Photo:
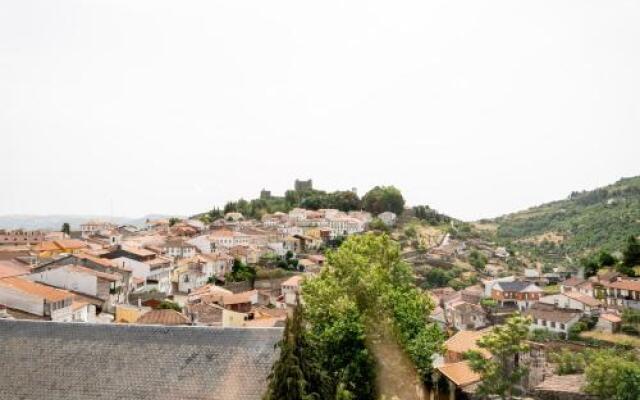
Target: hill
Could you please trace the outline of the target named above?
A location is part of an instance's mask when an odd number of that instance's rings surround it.
[[[574,192],[566,199],[549,203],[487,221],[481,221],[479,226],[491,226],[498,242],[508,244],[514,249],[525,253],[533,260],[549,263],[573,263],[580,257],[601,249],[613,252],[620,251],[626,239],[631,235],[640,235],[640,176],[629,178],[624,178],[611,185],[590,191]]]
[[[151,214],[139,218],[115,217],[92,215],[0,215],[0,229],[36,229],[59,230],[64,222],[70,223],[72,230],[77,230],[81,224],[90,220],[101,220],[108,221],[121,225],[125,224],[139,226],[143,226],[147,219],[153,219],[168,218],[168,216],[157,214]]]

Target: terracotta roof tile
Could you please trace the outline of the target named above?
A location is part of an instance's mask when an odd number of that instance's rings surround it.
[[[607,286],[612,288],[624,290],[639,291],[640,291],[640,280],[619,280],[621,281],[616,281],[609,284]]]
[[[0,280],[0,286],[15,289],[25,293],[43,298],[50,302],[57,302],[74,296],[69,291],[54,288],[18,277],[8,277]]]
[[[0,279],[12,276],[26,275],[30,272],[30,268],[17,262],[0,260]]]
[[[478,351],[487,357],[491,354],[486,350],[481,348],[477,345],[477,341],[491,331],[487,330],[483,330],[481,331],[460,331],[446,341],[445,344],[446,350],[461,354],[473,350]]]
[[[447,364],[437,367],[438,370],[446,377],[458,386],[461,387],[469,385],[480,381],[481,377],[478,373],[474,372],[467,361],[462,361],[462,362]]]
[[[182,314],[174,310],[166,309],[159,309],[157,310],[153,310],[139,317],[136,323],[146,325],[188,325],[190,322],[188,318]]]

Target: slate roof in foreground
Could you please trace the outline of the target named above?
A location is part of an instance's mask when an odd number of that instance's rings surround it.
[[[282,335],[282,328],[232,329],[227,328],[82,324],[0,320],[0,399],[23,400],[114,400],[259,400],[266,388],[266,379],[278,354],[274,347]]]

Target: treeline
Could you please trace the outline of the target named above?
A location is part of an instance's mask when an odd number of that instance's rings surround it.
[[[616,269],[620,273],[633,278],[639,274],[634,268],[640,266],[640,244],[635,236],[628,236],[626,244],[623,250],[621,259],[618,259],[606,250],[602,250],[596,254],[581,259],[581,263],[584,269],[585,276],[589,277],[597,274],[598,270],[602,268],[611,267]]]
[[[452,218],[444,214],[442,214],[426,205],[416,206],[412,208],[414,216],[419,219],[425,221],[428,225],[436,226],[450,223],[452,220]]]
[[[286,192],[284,197],[272,197],[249,200],[242,199],[226,203],[222,210],[215,208],[206,213],[196,216],[207,224],[229,212],[240,212],[247,218],[260,219],[263,215],[278,212],[286,213],[295,208],[303,208],[312,210],[327,209],[337,209],[345,212],[363,210],[370,212],[375,215],[386,211],[390,211],[400,215],[404,209],[405,201],[400,191],[392,186],[376,186],[368,192],[361,198],[353,191],[341,191],[327,192],[319,190],[306,190],[302,191],[290,190]]]
[[[547,263],[556,263],[563,258],[576,259],[595,249],[602,249],[611,253],[622,248],[629,236],[640,234],[640,178],[625,179],[606,188],[585,192],[573,192],[569,199],[551,203],[495,220],[498,225],[497,240],[503,242],[519,242],[518,250],[528,256]],[[539,250],[540,245],[534,241],[528,242],[520,239],[528,239],[548,233],[561,236],[563,240],[544,244],[547,249],[543,252]]]
[[[303,283],[304,308],[299,308],[287,324],[281,347],[280,358],[273,367],[265,400],[332,399],[366,400],[376,398],[375,382],[375,361],[367,346],[367,333],[389,326],[424,378],[430,378],[433,355],[442,351],[443,335],[438,326],[425,322],[434,306],[430,299],[414,286],[410,267],[401,260],[399,246],[387,236],[370,233],[348,238],[339,249],[328,254],[328,267],[319,276]]]

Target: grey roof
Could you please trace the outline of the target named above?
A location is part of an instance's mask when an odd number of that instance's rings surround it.
[[[523,291],[533,284],[529,282],[517,281],[513,281],[515,282],[498,282],[496,283],[496,287],[498,287],[507,292],[519,292]]]
[[[278,354],[275,345],[282,336],[282,328],[244,329],[126,325],[104,325],[0,320],[0,399],[23,400],[97,400],[101,399],[146,400],[239,400],[260,399],[266,388],[266,379]]]

